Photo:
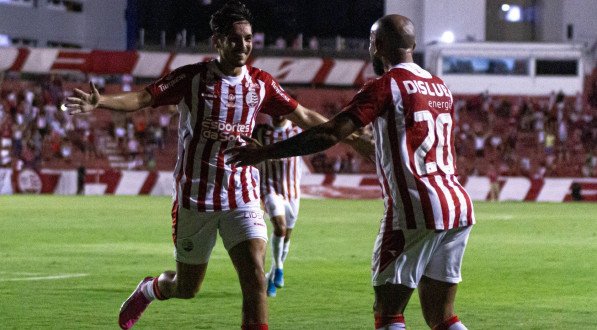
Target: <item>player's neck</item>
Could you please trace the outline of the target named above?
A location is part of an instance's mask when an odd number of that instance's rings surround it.
[[[242,71],[242,66],[240,67],[234,66],[216,59],[216,64],[218,68],[224,75],[229,76],[237,76],[241,75]]]

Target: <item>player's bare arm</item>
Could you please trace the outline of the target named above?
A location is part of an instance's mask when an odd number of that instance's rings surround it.
[[[301,128],[305,130],[320,124],[327,122],[327,118],[315,111],[309,109],[299,104],[294,111],[284,117],[296,124]]]
[[[307,129],[326,122],[327,118],[322,115],[299,104],[293,112],[285,117],[293,122],[303,129]],[[362,156],[368,159],[372,160],[375,150],[372,142],[373,140],[371,136],[367,136],[356,131],[353,132],[340,141],[349,145]]]
[[[252,142],[242,147],[238,147],[229,149],[225,152],[228,156],[227,164],[234,164],[237,166],[245,166],[257,164],[267,159],[277,159],[316,153],[327,149],[343,140],[358,129],[360,125],[351,115],[344,113],[340,113],[329,121],[313,127],[289,139],[273,144],[261,147]]]
[[[144,89],[140,91],[109,95],[101,95],[93,83],[90,82],[91,93],[87,93],[79,89],[74,89],[73,91],[75,96],[68,97],[67,102],[65,106],[70,114],[88,113],[97,108],[102,108],[116,111],[127,112],[135,111],[148,106],[152,105],[152,97],[150,93]]]

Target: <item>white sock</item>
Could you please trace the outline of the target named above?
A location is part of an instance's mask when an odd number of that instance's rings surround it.
[[[469,329],[465,326],[459,321],[451,325],[448,329],[449,330],[467,330]]]
[[[144,295],[148,300],[152,301],[157,298],[156,297],[153,288],[153,281],[149,281],[149,282],[144,283],[141,290]]]
[[[277,236],[274,234],[272,234],[272,257],[276,268],[283,269],[283,260],[282,256],[284,240],[284,236]]]
[[[290,242],[289,240],[284,242],[282,256],[282,262],[285,262],[286,259],[288,254]]]
[[[393,323],[377,329],[375,330],[405,330],[406,328],[405,323]]]

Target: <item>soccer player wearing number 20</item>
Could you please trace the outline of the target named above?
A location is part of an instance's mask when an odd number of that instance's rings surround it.
[[[388,330],[405,329],[404,310],[415,288],[418,288],[424,318],[429,327],[436,329],[460,330],[466,329],[453,311],[457,285],[461,280],[461,264],[469,233],[475,221],[471,199],[457,180],[453,140],[453,96],[441,79],[432,75],[414,63],[412,55],[415,45],[414,26],[408,18],[398,15],[389,15],[381,18],[371,28],[369,49],[374,69],[381,77],[367,83],[354,97],[342,112],[326,123],[319,125],[283,142],[264,146],[253,144],[228,150],[229,162],[241,165],[258,163],[266,159],[310,154],[327,149],[362,126],[372,123],[375,137],[375,158],[385,206],[385,211],[374,247],[372,262],[372,282],[375,293],[375,328]]]

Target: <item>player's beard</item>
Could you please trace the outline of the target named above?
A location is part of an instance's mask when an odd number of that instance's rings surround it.
[[[384,69],[384,65],[381,59],[377,57],[372,56],[371,59],[374,72],[376,75],[381,76],[385,73]]]

